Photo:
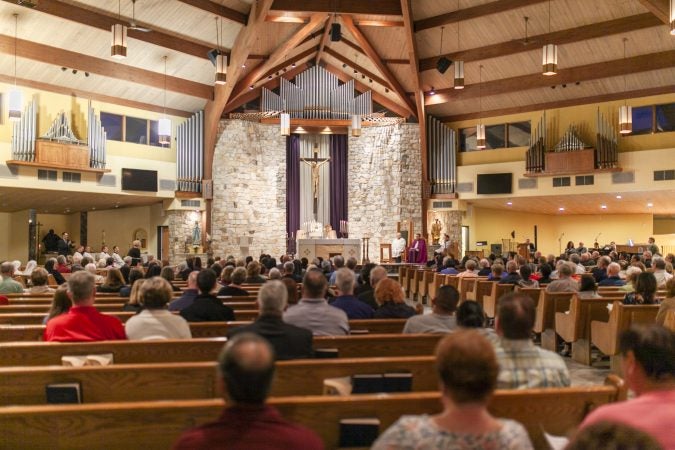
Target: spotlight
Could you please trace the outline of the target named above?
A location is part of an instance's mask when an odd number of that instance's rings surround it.
[[[438,59],[436,67],[438,71],[442,74],[444,74],[448,69],[452,63],[452,61],[445,57],[442,57]]]
[[[246,64],[242,64],[242,68],[246,68]]]
[[[275,74],[275,76],[279,77],[277,76],[279,76],[279,72],[277,71]]]
[[[357,69],[354,69],[353,72],[355,74],[359,73],[358,72]]]
[[[387,88],[385,88],[385,93],[389,93],[389,89]]]
[[[287,72],[287,68],[283,68],[283,71],[284,73]]]
[[[249,88],[251,90],[255,89],[254,88],[254,85],[250,85]]]
[[[552,88],[550,89],[554,89],[557,87],[554,85],[550,87]]]
[[[291,67],[294,67],[292,68],[296,67],[296,63],[294,61],[291,65]]]
[[[362,75],[362,79],[365,79],[366,77],[363,73]]]
[[[89,75],[89,72],[85,72],[85,77],[89,77],[90,73]]]
[[[430,92],[429,90],[429,95],[434,95],[436,94],[435,89],[432,85]]]
[[[62,72],[63,71],[66,71],[68,69],[65,67],[61,67]]]
[[[342,67],[345,68],[347,67],[347,64],[345,63],[343,63]]]
[[[77,72],[77,69],[72,69],[72,74],[77,74],[78,70]]]
[[[272,75],[269,75],[268,78],[270,80],[273,78]]]
[[[341,39],[341,25],[338,23],[334,23],[331,25],[330,34],[330,40],[333,42],[339,42]]]
[[[566,88],[566,84],[562,84],[562,88]]]
[[[371,79],[369,79],[369,83],[372,83],[374,81]]]
[[[578,80],[576,83],[575,81],[575,85],[577,85],[577,86],[581,84]]]

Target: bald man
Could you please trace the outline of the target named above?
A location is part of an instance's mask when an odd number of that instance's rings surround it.
[[[220,377],[219,385],[227,406],[218,420],[189,430],[183,434],[173,447],[176,450],[218,449],[239,450],[307,449],[311,450],[324,448],[322,441],[313,431],[286,421],[275,408],[265,403],[270,390],[275,368],[273,350],[265,339],[253,333],[242,333],[229,340],[219,355],[218,364]]]

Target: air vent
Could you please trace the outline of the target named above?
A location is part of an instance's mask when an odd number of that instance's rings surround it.
[[[63,182],[77,183],[81,183],[81,173],[69,172],[64,171],[62,174],[62,178]]]
[[[201,205],[201,201],[199,200],[181,200],[181,207],[199,208]]]
[[[571,185],[571,178],[569,177],[554,177],[552,180],[552,185],[554,188],[559,187],[567,187]]]
[[[162,190],[166,190],[175,191],[176,189],[176,183],[174,180],[168,179],[160,179],[159,182],[159,189]]]
[[[107,174],[101,176],[98,182],[98,185],[101,186],[115,187],[116,185],[116,176],[114,175]]]
[[[588,185],[594,185],[594,176],[592,175],[583,175],[581,176],[576,176],[575,179],[575,183],[577,186]]]
[[[522,190],[525,189],[536,189],[538,186],[537,178],[522,178],[518,179],[518,188]]]
[[[654,181],[660,181],[675,180],[675,170],[670,169],[672,170],[666,170],[654,171]]]
[[[38,180],[55,181],[57,181],[57,171],[41,169],[38,169]]]
[[[463,183],[457,183],[456,188],[456,192],[461,193],[466,193],[473,192],[474,190],[474,186],[473,182],[467,182]]]
[[[436,201],[432,202],[432,208],[435,209],[448,209],[452,208],[453,202],[451,201]]]
[[[630,184],[635,182],[635,173],[631,171],[632,172],[612,172],[612,184]]]

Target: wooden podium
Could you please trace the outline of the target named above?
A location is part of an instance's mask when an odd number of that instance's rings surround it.
[[[529,262],[530,260],[530,256],[529,245],[526,243],[521,243],[517,244],[517,251],[518,255],[524,258]]]

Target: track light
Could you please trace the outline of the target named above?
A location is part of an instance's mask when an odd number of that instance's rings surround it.
[[[345,68],[347,67],[347,64],[345,63],[343,63],[342,67]]]
[[[72,69],[72,74],[77,74],[78,70],[77,72],[77,69]]]
[[[429,90],[429,95],[434,95],[436,94],[435,89],[432,85],[430,92]]]

